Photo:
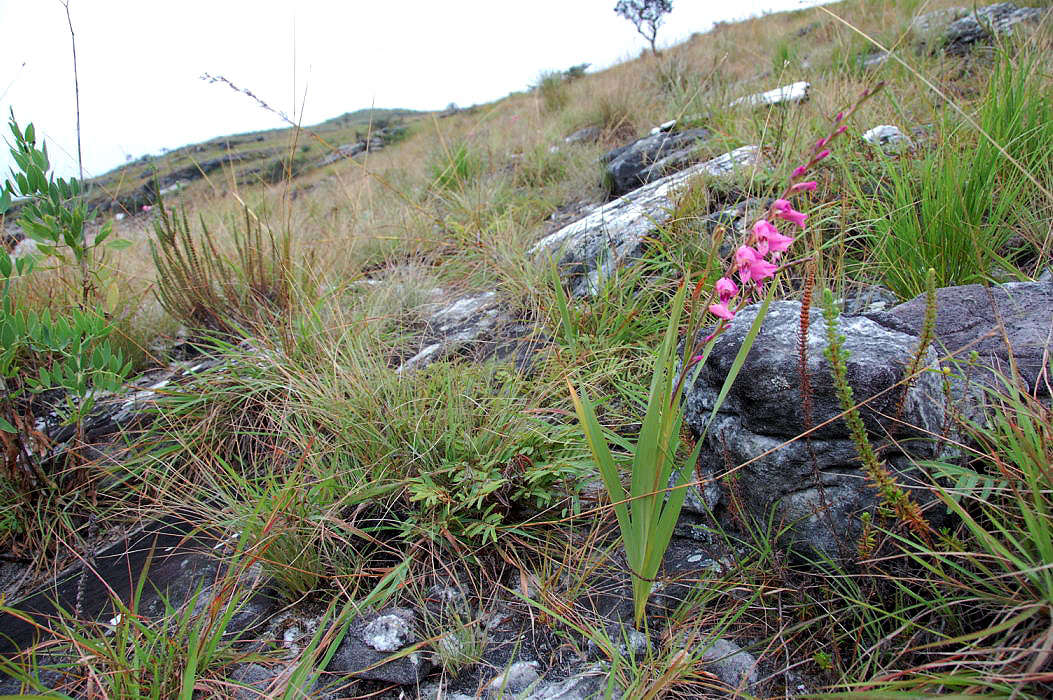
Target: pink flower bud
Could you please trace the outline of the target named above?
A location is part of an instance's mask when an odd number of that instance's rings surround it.
[[[823,137],[818,140],[814,148],[816,150],[823,148],[827,144],[829,139],[827,137]]]
[[[835,122],[839,122],[843,120],[846,114],[842,111],[835,116],[834,120]]]
[[[814,181],[808,181],[806,182],[799,182],[791,186],[789,191],[792,195],[802,191],[814,191],[817,187],[817,183]]]
[[[824,149],[813,158],[813,163],[816,163],[826,158],[830,153],[830,149]]]
[[[839,135],[843,133],[847,130],[847,125],[842,125],[835,130],[834,135]]]
[[[777,199],[772,206],[773,210],[778,217],[791,222],[803,229],[805,226],[804,222],[808,216],[793,209],[792,205],[788,200],[782,199]]]
[[[791,174],[791,178],[795,179],[804,175],[807,171],[807,166],[802,165],[794,169]]]

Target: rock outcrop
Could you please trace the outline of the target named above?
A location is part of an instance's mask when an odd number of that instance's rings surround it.
[[[605,154],[601,159],[605,164],[611,196],[620,196],[658,179],[689,164],[695,156],[699,144],[710,137],[710,132],[704,129],[693,129],[672,133],[660,131]]]
[[[949,54],[966,54],[977,43],[990,40],[994,35],[1011,33],[1021,23],[1038,23],[1045,9],[1029,7],[1022,8],[1009,1],[986,6],[972,11],[964,7],[951,7],[922,14],[915,18],[911,26],[913,32],[923,46],[945,49]]]
[[[759,150],[754,146],[745,146],[719,157],[657,180],[595,210],[583,218],[565,226],[542,239],[529,252],[546,261],[556,257],[561,276],[574,295],[579,297],[593,294],[618,266],[630,262],[642,253],[646,236],[668,220],[674,206],[674,192],[692,178],[700,175],[721,176],[733,172],[736,168],[757,164]]]
[[[818,308],[811,310],[807,344],[807,367],[811,388],[811,417],[805,421],[798,357],[800,303],[780,300],[771,304],[760,332],[723,404],[712,410],[729,369],[760,306],[744,308],[717,339],[709,359],[685,394],[685,422],[698,434],[706,435],[700,471],[717,480],[688,499],[686,509],[720,514],[732,504],[762,523],[773,511],[779,525],[787,527],[786,541],[836,558],[853,552],[860,530],[860,513],[876,507],[876,490],[867,481],[844,421],[824,349],[827,345],[824,320]],[[839,326],[849,354],[846,373],[872,444],[882,446],[879,454],[899,483],[908,489],[919,476],[917,461],[934,458],[947,448],[937,439],[954,431],[952,415],[983,416],[984,386],[1002,391],[1015,363],[1017,379],[1029,393],[1049,396],[1047,361],[1053,335],[1053,283],[1028,281],[987,288],[975,285],[938,289],[935,340],[920,359],[924,371],[905,388],[900,380],[916,355],[925,315],[924,296],[881,312],[841,317]],[[798,437],[809,427],[820,426],[806,439]]]

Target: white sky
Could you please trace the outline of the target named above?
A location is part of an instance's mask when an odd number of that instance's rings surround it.
[[[109,0],[69,0],[77,41],[85,176],[101,174],[133,157],[229,134],[283,126],[281,120],[225,86],[201,81],[204,72],[223,76],[292,116],[307,90],[302,117],[305,126],[368,106],[435,110],[454,102],[461,106],[487,102],[527,87],[542,70],[560,70],[585,61],[600,69],[639,53],[647,45],[630,23],[613,13],[614,0]],[[64,8],[58,0],[0,0],[0,129],[8,138],[7,115],[12,106],[21,124],[32,121],[47,140],[55,169],[64,176],[77,172],[71,44]],[[819,0],[676,0],[659,33],[660,46],[710,28],[714,22],[819,4]],[[8,174],[7,147],[0,144],[0,178]]]

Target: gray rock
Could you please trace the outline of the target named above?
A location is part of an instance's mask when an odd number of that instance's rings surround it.
[[[236,665],[230,674],[229,679],[241,685],[234,692],[233,697],[237,700],[255,700],[264,696],[269,686],[285,669],[281,666],[274,666],[266,667],[256,663],[242,663]]]
[[[649,133],[652,135],[669,132],[677,125],[678,121],[674,118],[673,120],[669,120],[659,125],[652,128]]]
[[[575,296],[593,295],[618,266],[630,262],[642,253],[646,236],[668,220],[674,207],[674,192],[694,177],[700,175],[722,176],[732,172],[738,167],[757,163],[759,150],[754,146],[746,146],[706,162],[650,183],[593,211],[586,216],[559,229],[541,240],[530,250],[530,254],[546,260],[557,254],[561,277]]]
[[[910,139],[897,127],[893,125],[880,125],[872,128],[862,134],[862,139],[866,142],[872,145],[880,148],[887,153],[896,153],[908,148],[912,145]]]
[[[538,661],[524,662],[520,661],[513,664],[502,673],[491,680],[487,685],[487,689],[490,693],[513,695],[524,691],[539,679],[538,669]]]
[[[875,285],[869,285],[851,291],[839,303],[841,312],[847,316],[860,315],[885,311],[899,304],[899,299],[891,290]]]
[[[1051,352],[1051,333],[1053,329],[1053,282],[1010,283],[989,287],[970,285],[937,289],[937,306],[936,341],[941,354],[954,353],[959,361],[955,365],[968,378],[998,389],[1004,386],[994,373],[1010,376],[1010,347],[1022,380],[1029,391],[1048,395],[1046,383],[1038,379],[1045,364],[1046,353]],[[916,334],[920,332],[925,315],[925,297],[919,296],[884,313],[868,314],[868,318],[886,327],[902,332]],[[979,355],[980,362],[972,366],[965,362],[973,351]]]
[[[889,56],[888,52],[884,51],[877,51],[862,57],[860,61],[860,66],[864,69],[873,69],[881,66],[888,60]]]
[[[949,25],[958,19],[968,14],[968,8],[957,6],[932,11],[919,15],[911,21],[911,30],[918,39],[926,43],[938,37],[942,37]]]
[[[1049,283],[1053,281],[1053,267],[1047,267],[1039,276],[1036,281]]]
[[[965,7],[953,7],[926,13],[917,17],[912,23],[912,30],[921,43],[926,45],[941,46],[952,54],[965,54],[975,43],[990,39],[992,34],[1004,34],[1012,32],[1021,22],[1038,22],[1045,10],[1038,8],[1021,8],[1010,2],[1004,2],[986,6],[971,12]]]
[[[428,323],[428,331],[425,335],[426,341],[423,346],[414,356],[403,362],[396,371],[400,373],[421,368],[436,361],[466,345],[479,340],[494,331],[498,324],[502,309],[500,301],[493,290],[485,293],[462,296],[443,307],[432,316]]]
[[[703,660],[706,665],[706,670],[717,676],[720,681],[733,690],[749,692],[758,683],[757,661],[753,656],[731,641],[723,638],[718,638],[712,642],[703,654]]]
[[[414,639],[413,629],[415,616],[412,610],[401,608],[393,608],[377,614],[369,615],[352,621],[345,637],[327,667],[327,672],[349,675],[360,678],[404,685],[416,684],[432,670],[433,664],[429,654],[415,652],[393,659],[391,653],[412,644]]]
[[[1020,8],[1009,1],[984,7],[954,21],[948,26],[944,36],[947,51],[953,53],[965,53],[975,43],[989,39],[992,34],[1007,34],[1014,30],[1015,26],[1023,22],[1039,22],[1044,10],[1037,8]]]
[[[738,98],[730,103],[728,107],[734,107],[742,105],[750,107],[769,106],[780,104],[793,104],[802,102],[808,99],[810,84],[805,81],[799,81],[794,83],[761,93]]]
[[[596,143],[602,134],[602,128],[595,126],[589,126],[578,130],[564,138],[564,142],[568,144],[577,144]]]
[[[761,523],[774,511],[779,522],[788,526],[785,539],[837,558],[853,549],[859,530],[858,515],[876,504],[874,489],[866,482],[844,420],[833,421],[812,434],[812,439],[785,443],[805,430],[798,367],[799,302],[772,302],[761,330],[735,382],[707,431],[699,468],[704,475],[715,476],[737,466],[735,486],[739,503]],[[937,373],[925,373],[905,392],[895,387],[915,353],[918,339],[913,335],[889,329],[867,318],[844,316],[839,324],[849,354],[847,373],[856,401],[870,400],[860,411],[865,425],[875,443],[888,435],[895,425],[896,445],[882,454],[895,474],[910,472],[913,459],[934,457],[937,448],[924,436],[941,433],[945,417],[942,384]],[[716,342],[707,362],[685,394],[685,422],[698,434],[704,431],[725,377],[760,306],[754,305],[743,309]],[[812,425],[818,425],[842,413],[823,351],[826,347],[825,322],[818,309],[813,309],[807,342],[808,366],[812,389]],[[937,353],[929,347],[922,365],[936,367]],[[901,400],[903,426],[897,423]]]
[[[609,675],[609,669],[603,664],[597,664],[592,667],[559,683],[545,683],[536,688],[523,700],[597,700],[601,698],[605,700],[619,700],[623,694],[616,684],[612,684]]]
[[[663,176],[666,170],[675,170],[689,163],[699,144],[710,137],[710,132],[704,129],[693,129],[674,133],[658,132],[607,153],[600,159],[605,163],[612,196],[623,195]]]

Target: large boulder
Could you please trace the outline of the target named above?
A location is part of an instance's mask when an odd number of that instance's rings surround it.
[[[672,133],[661,131],[650,135],[607,153],[600,159],[605,163],[612,196],[620,196],[688,165],[695,156],[699,143],[710,138],[710,132],[704,129],[693,129]]]
[[[829,556],[851,558],[860,532],[860,515],[878,504],[876,489],[867,481],[844,420],[835,418],[842,412],[823,350],[827,347],[825,321],[817,307],[811,311],[807,342],[807,370],[811,387],[811,426],[821,426],[806,439],[797,439],[806,428],[799,367],[800,303],[773,302],[736,381],[714,415],[713,408],[724,380],[760,307],[755,305],[743,309],[716,340],[708,361],[685,393],[685,422],[705,440],[699,469],[714,481],[688,499],[684,508],[721,515],[733,503],[762,523],[774,512],[778,525],[786,525],[786,542],[800,544]],[[937,438],[955,429],[953,414],[982,417],[985,387],[1005,391],[1005,376],[1013,376],[1030,393],[1049,396],[1049,387],[1043,375],[1053,334],[1053,282],[1025,282],[989,287],[973,285],[938,289],[935,339],[920,361],[924,371],[905,389],[900,382],[917,352],[927,304],[923,296],[881,312],[842,316],[839,326],[848,353],[847,374],[871,442],[898,483],[908,488],[919,476],[918,461],[936,457],[949,448]]]
[[[801,544],[831,557],[849,556],[860,533],[859,514],[876,506],[876,492],[866,480],[846,423],[837,417],[842,411],[823,351],[826,346],[825,322],[817,308],[812,310],[807,342],[807,368],[811,386],[812,426],[823,425],[807,439],[794,439],[806,430],[800,381],[798,343],[801,306],[796,302],[772,302],[758,336],[732,388],[710,424],[709,418],[727,373],[759,309],[759,304],[743,309],[717,339],[708,361],[685,394],[685,422],[705,440],[700,466],[703,474],[715,478],[730,471],[735,476],[723,481],[725,489],[705,490],[702,499],[706,508],[719,512],[733,500],[760,523],[774,511],[779,526],[786,526],[787,544]],[[868,318],[845,316],[839,324],[848,351],[847,376],[857,402],[867,401],[860,414],[874,443],[893,435],[895,439],[881,455],[901,483],[910,478],[914,459],[935,457],[938,447],[926,436],[940,433],[944,426],[945,400],[939,373],[924,373],[905,391],[898,384],[917,351],[918,339],[912,335],[887,328]],[[937,367],[937,352],[929,347],[922,359],[922,366]]]
[[[1049,395],[1048,357],[1053,347],[1053,281],[1010,283],[988,287],[976,284],[937,289],[936,344],[941,355],[949,355],[950,369],[968,379],[998,390],[1005,385],[1000,377],[1013,377],[1013,363],[1018,371],[1018,379],[1029,394]],[[925,298],[921,296],[882,313],[867,314],[869,318],[885,327],[909,334],[919,334],[925,318]],[[970,355],[975,352],[979,362],[970,362]],[[1047,373],[1043,380],[1043,368]]]
[[[674,193],[691,179],[700,175],[719,176],[729,174],[739,167],[757,163],[758,149],[754,146],[745,146],[719,157],[650,183],[621,198],[596,209],[584,217],[563,227],[542,239],[529,252],[546,261],[556,255],[561,276],[574,296],[593,295],[618,266],[638,257],[644,249],[646,236],[668,221],[675,206]]]

